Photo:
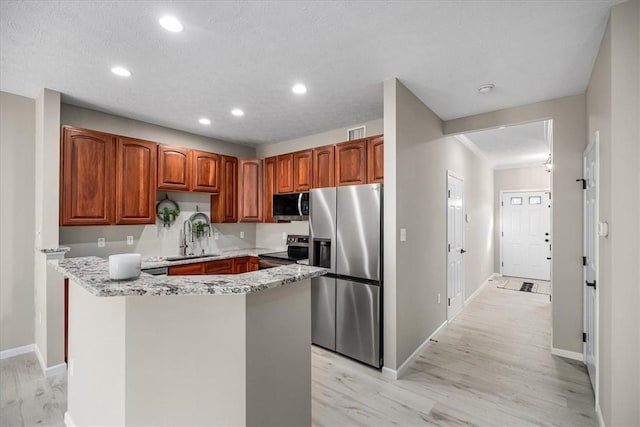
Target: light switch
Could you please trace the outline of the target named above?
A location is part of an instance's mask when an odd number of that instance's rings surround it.
[[[405,242],[407,238],[406,233],[406,228],[401,228],[400,231],[400,240],[401,242]]]

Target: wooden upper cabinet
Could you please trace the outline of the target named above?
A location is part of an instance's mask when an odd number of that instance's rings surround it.
[[[382,135],[372,137],[368,138],[367,147],[367,183],[383,183],[384,179],[384,136]]]
[[[293,160],[294,154],[290,152],[289,154],[281,155],[277,156],[277,165],[276,169],[277,173],[277,180],[276,187],[277,193],[289,193],[294,191],[293,168]]]
[[[157,153],[157,143],[124,137],[118,137],[116,155],[116,224],[152,224],[156,223],[155,202]]]
[[[240,222],[262,222],[263,218],[263,202],[262,185],[263,181],[262,160],[258,159],[240,159],[239,164],[238,193],[239,197],[238,216]]]
[[[186,148],[168,146],[166,145],[158,145],[158,183],[157,188],[161,189],[181,191],[188,191],[190,184],[190,173],[191,167],[190,160],[190,150]]]
[[[191,175],[192,177],[190,190],[212,193],[218,193],[220,190],[220,176],[219,168],[221,155],[195,150],[191,150]]]
[[[115,215],[113,199],[115,182],[115,136],[104,133],[64,126],[62,130],[61,152],[60,213],[60,225],[107,225],[112,223]]]
[[[312,187],[314,188],[335,187],[335,162],[334,160],[335,146],[331,145],[329,146],[319,147],[313,149],[313,178]]]
[[[272,205],[273,201],[273,196],[276,192],[277,170],[276,171],[277,157],[269,157],[264,160],[264,194],[263,215],[265,223],[273,223],[277,222],[273,217]]]
[[[211,220],[215,223],[233,223],[238,221],[237,208],[238,210],[238,189],[237,185],[238,173],[238,159],[234,157],[221,155],[219,156],[220,166],[220,176],[219,174],[220,190],[218,195],[211,195]]]
[[[336,186],[354,185],[366,183],[367,176],[366,167],[366,138],[357,140],[340,143],[335,146],[335,182]]]
[[[313,159],[312,150],[306,150],[293,153],[293,191],[299,192],[311,190],[313,182]]]

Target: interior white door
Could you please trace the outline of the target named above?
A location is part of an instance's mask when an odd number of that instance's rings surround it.
[[[447,218],[447,286],[448,308],[447,313],[448,319],[451,319],[460,312],[464,304],[464,254],[466,251],[464,249],[464,184],[462,179],[450,173],[449,172],[447,186],[448,211]]]
[[[534,192],[504,192],[501,200],[502,220],[501,240],[502,244],[502,272],[503,276],[509,276],[543,280],[550,280],[550,253],[551,249],[550,222],[550,210],[551,204],[550,193],[545,191],[538,191]]]
[[[592,143],[586,149],[583,156],[584,207],[583,211],[584,219],[584,252],[585,256],[583,260],[585,285],[584,292],[584,334],[583,338],[584,344],[584,361],[587,366],[593,389],[596,390],[597,344],[597,316],[598,310],[597,305],[598,239],[597,227],[598,219],[598,143]]]

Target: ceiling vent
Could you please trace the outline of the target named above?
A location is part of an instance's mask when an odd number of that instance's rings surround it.
[[[356,128],[348,129],[347,134],[348,132],[348,139],[349,141],[363,138],[366,136],[366,128],[365,126],[361,126]]]

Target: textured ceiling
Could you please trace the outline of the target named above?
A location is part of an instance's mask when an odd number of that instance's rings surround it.
[[[540,121],[525,124],[505,127],[501,129],[492,129],[465,134],[461,140],[474,151],[481,154],[491,163],[494,168],[501,168],[536,165],[543,165],[551,150],[551,134],[549,121]]]
[[[382,117],[383,109],[382,81],[396,76],[443,120],[584,92],[613,1],[588,0],[584,1],[522,1],[342,2],[108,1],[0,1],[0,90],[35,98],[43,87],[61,91],[66,102],[225,140],[246,143],[267,143],[285,140]],[[177,16],[185,26],[183,33],[169,33],[158,26],[158,18],[167,13]],[[126,80],[110,73],[110,68],[116,65],[126,66],[134,75]],[[308,93],[302,97],[291,94],[291,86],[300,80],[308,86]],[[479,96],[477,86],[495,82],[495,92]],[[228,112],[237,106],[245,110],[245,116],[237,119]],[[197,123],[199,117],[209,117],[213,123],[208,128]]]

